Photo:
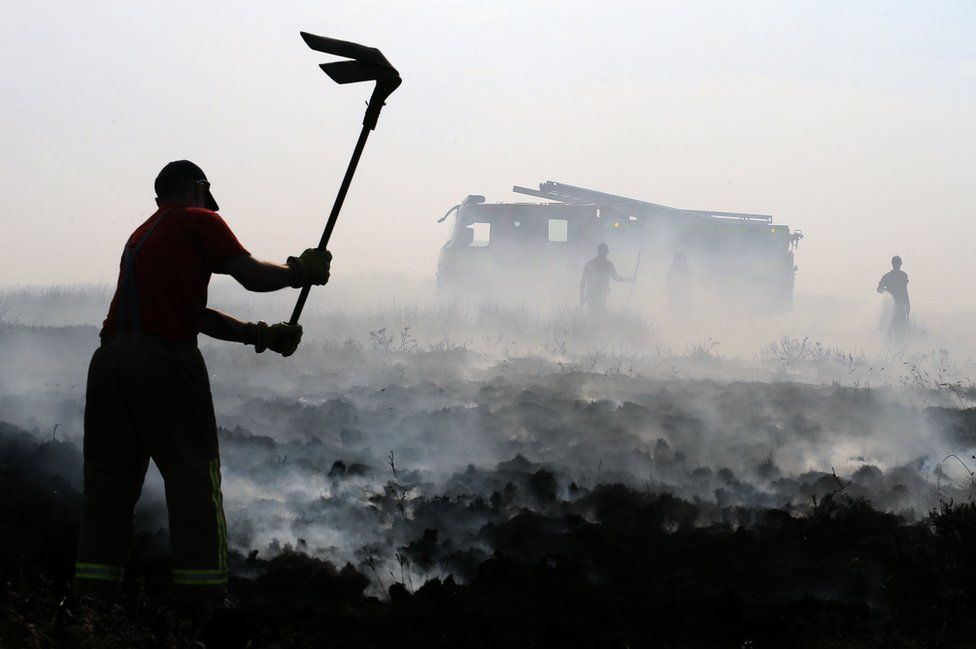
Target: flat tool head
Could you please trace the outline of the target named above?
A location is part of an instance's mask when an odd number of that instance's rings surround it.
[[[350,60],[321,64],[320,68],[334,81],[339,84],[345,84],[372,80],[381,81],[397,78],[395,70],[360,61]]]
[[[379,113],[386,99],[402,82],[398,72],[389,62],[378,49],[336,39],[319,36],[302,31],[301,36],[308,46],[313,50],[349,59],[344,61],[321,64],[321,68],[335,83],[346,84],[367,81],[375,81],[376,85],[370,99],[364,122],[370,129],[375,128]]]
[[[342,40],[319,36],[305,32],[301,32],[301,36],[309,47],[314,50],[333,55],[391,68],[393,67],[378,49]]]

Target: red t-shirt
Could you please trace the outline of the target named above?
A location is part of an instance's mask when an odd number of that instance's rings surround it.
[[[120,298],[125,291],[125,251],[122,259],[116,291],[100,335],[104,336],[115,332],[136,330],[132,304],[136,307],[139,331],[175,341],[191,341],[199,334],[203,315],[207,302],[207,291],[211,275],[221,264],[234,257],[248,253],[221,217],[213,211],[177,204],[165,204],[135,231],[126,243],[126,250],[134,249],[156,222],[163,218],[148,237],[133,259],[134,285],[137,295],[134,302],[132,297]],[[121,298],[124,313],[118,312]]]

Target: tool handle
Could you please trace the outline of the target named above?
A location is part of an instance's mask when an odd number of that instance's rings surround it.
[[[344,201],[357,167],[371,129],[368,125],[364,125],[354,150],[334,203],[328,220],[317,248],[321,250],[325,250],[335,226]],[[292,325],[297,325],[310,291],[312,285],[307,285],[302,288],[289,322]]]
[[[633,296],[634,290],[636,283],[638,271],[639,271],[642,252],[643,251],[639,249],[633,277],[626,305],[628,308]]]

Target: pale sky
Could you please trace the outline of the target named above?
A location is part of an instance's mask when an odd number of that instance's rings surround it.
[[[405,83],[391,98],[369,143],[332,243],[335,279],[377,270],[431,277],[448,226],[434,221],[468,193],[485,194],[490,201],[520,201],[510,188],[551,179],[680,207],[767,213],[807,234],[797,253],[797,291],[851,297],[871,294],[892,253],[904,257],[916,309],[975,308],[976,227],[976,3],[968,2],[338,2],[4,2],[0,13],[0,285],[114,281],[123,240],[154,210],[152,180],[169,159],[190,158],[206,169],[225,219],[256,257],[280,260],[316,243],[360,127],[368,85],[337,87],[315,66],[330,59],[307,48],[298,36],[300,29],[379,47],[400,70]]]

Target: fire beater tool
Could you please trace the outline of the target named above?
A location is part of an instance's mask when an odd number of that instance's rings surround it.
[[[302,38],[311,49],[347,59],[342,61],[320,64],[320,68],[337,84],[346,84],[374,80],[376,84],[368,103],[361,131],[341,184],[323,233],[317,248],[324,251],[329,241],[370,132],[376,127],[379,115],[386,99],[402,82],[398,72],[378,49],[346,41],[301,32]],[[310,286],[304,286],[301,291],[289,322],[292,326],[297,324],[310,291]]]
[[[640,266],[642,251],[639,251],[636,262],[633,278],[627,300],[626,307],[629,307],[633,294],[636,285],[637,277]]]

